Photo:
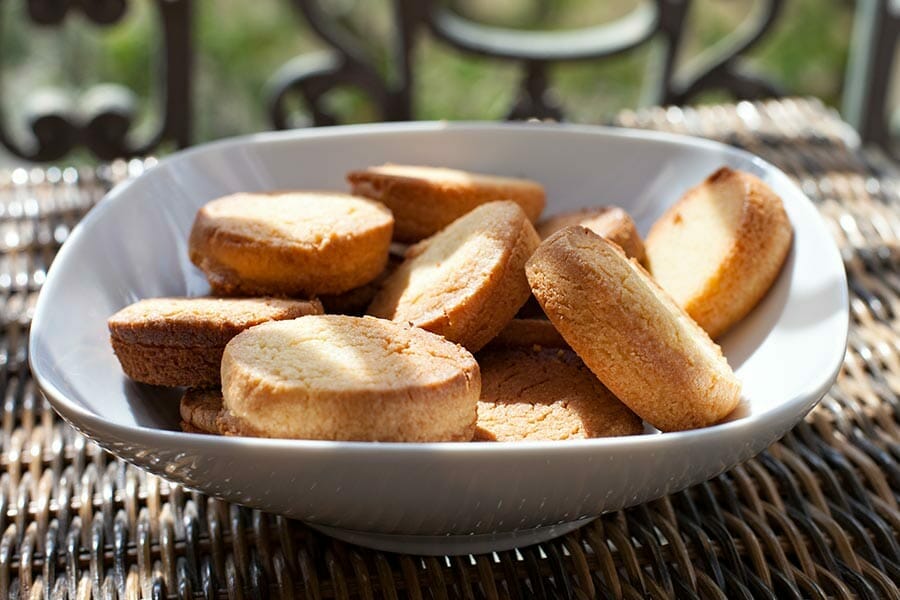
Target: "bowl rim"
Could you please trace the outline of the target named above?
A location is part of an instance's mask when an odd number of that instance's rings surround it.
[[[117,184],[79,221],[53,260],[37,301],[28,337],[28,361],[35,381],[52,406],[66,421],[102,445],[104,436],[144,443],[169,443],[174,446],[189,445],[196,449],[214,447],[220,450],[227,447],[239,452],[242,448],[261,447],[282,451],[385,452],[404,454],[436,454],[503,453],[508,451],[561,452],[589,450],[670,449],[672,444],[707,442],[723,436],[744,436],[768,423],[778,423],[789,417],[792,425],[805,415],[831,387],[840,371],[847,346],[849,331],[849,289],[841,255],[818,210],[795,182],[776,166],[749,152],[712,140],[674,133],[609,126],[547,122],[445,121],[412,121],[345,125],[256,133],[208,142],[171,154],[137,177]],[[826,349],[829,367],[823,377],[807,382],[801,390],[765,412],[694,430],[578,440],[495,442],[480,444],[468,442],[382,442],[276,439],[192,434],[149,427],[125,425],[109,421],[69,399],[55,386],[36,360],[44,315],[51,310],[48,290],[55,286],[54,273],[62,267],[82,236],[114,205],[127,199],[126,193],[132,185],[154,175],[155,171],[186,161],[195,155],[236,147],[304,139],[328,138],[383,133],[460,131],[541,130],[639,140],[670,145],[702,147],[756,164],[784,185],[794,189],[805,211],[816,217],[815,227],[829,240],[827,262],[837,266],[841,281],[839,307],[847,318],[840,320],[837,335],[841,342]]]

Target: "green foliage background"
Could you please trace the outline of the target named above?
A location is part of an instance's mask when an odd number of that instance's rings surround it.
[[[37,96],[52,88],[59,94],[74,96],[94,82],[113,81],[133,89],[142,106],[143,126],[149,127],[154,118],[157,68],[154,61],[158,31],[155,8],[150,0],[132,0],[126,20],[110,28],[100,28],[74,17],[62,29],[31,26],[22,12],[24,3],[3,3],[4,103],[13,123]],[[197,59],[195,70],[195,140],[200,141],[268,128],[263,89],[276,68],[296,55],[324,48],[285,0],[199,0],[194,4]],[[831,105],[839,104],[852,23],[852,4],[844,0],[789,0],[778,25],[752,55],[752,67],[774,79],[790,94],[819,96]],[[415,117],[425,119],[486,119],[503,117],[511,102],[520,76],[518,68],[505,62],[471,57],[423,35],[416,49]],[[623,108],[639,105],[650,50],[647,45],[617,58],[558,66],[552,70],[557,94],[572,121],[597,122]],[[628,12],[639,0],[591,2],[584,0],[457,0],[457,10],[484,22],[522,28],[572,28],[601,22]],[[388,0],[322,0],[386,68],[388,41],[393,32]],[[755,0],[694,0],[682,62],[723,37],[748,15]],[[359,90],[336,90],[327,100],[346,123],[377,119],[376,113]],[[700,100],[723,99],[715,93]]]

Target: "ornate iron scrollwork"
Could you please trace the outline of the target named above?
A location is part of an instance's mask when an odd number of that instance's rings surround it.
[[[326,0],[289,0],[291,5],[329,49],[323,52],[296,57],[284,65],[273,77],[267,96],[269,114],[274,127],[336,124],[340,117],[331,113],[325,100],[329,92],[340,87],[358,88],[372,102],[379,120],[413,119],[414,41],[425,34],[461,52],[491,57],[518,65],[522,72],[516,95],[506,114],[511,120],[531,117],[563,119],[563,110],[552,94],[551,67],[560,63],[603,60],[646,44],[654,44],[646,103],[685,103],[704,90],[722,88],[742,98],[779,94],[778,86],[747,70],[742,57],[763,38],[781,13],[785,0],[757,0],[748,18],[724,39],[681,68],[676,65],[691,0],[641,0],[631,12],[612,22],[565,31],[527,31],[485,25],[466,18],[446,0],[392,0],[390,4],[395,33],[387,50],[387,68],[336,15],[324,10]],[[119,86],[101,85],[83,94],[77,106],[58,96],[48,95],[32,105],[26,121],[29,136],[13,135],[0,106],[0,142],[18,157],[39,161],[56,160],[81,145],[103,159],[148,153],[165,141],[182,147],[190,143],[192,38],[191,33],[191,0],[154,0],[161,26],[159,84],[160,120],[154,131],[138,140],[134,128],[137,102],[129,91]],[[57,25],[76,10],[97,25],[105,25],[121,21],[128,8],[127,0],[25,0],[29,19],[40,25]],[[299,97],[308,108],[309,119],[300,122],[290,108],[293,97]],[[870,77],[865,98],[872,89],[885,96]],[[872,0],[880,6],[887,6],[889,0]],[[893,29],[894,20],[882,21]]]
[[[275,128],[285,128],[291,126],[286,107],[288,96],[299,92],[310,112],[313,125],[329,125],[338,123],[336,117],[328,112],[322,101],[326,93],[339,86],[353,86],[364,92],[374,104],[382,120],[400,120],[410,118],[409,59],[417,4],[416,0],[398,1],[394,3],[394,14],[399,30],[390,53],[400,75],[395,85],[389,85],[360,44],[315,2],[306,0],[291,0],[294,6],[317,35],[331,47],[332,51],[297,57],[287,63],[275,74],[270,85],[269,100],[269,113]]]
[[[100,159],[109,159],[146,154],[164,141],[170,141],[182,148],[190,143],[191,101],[191,0],[156,0],[162,37],[158,88],[161,92],[160,122],[155,131],[143,139],[134,139],[132,128],[136,114],[136,103],[132,93],[121,86],[109,84],[98,85],[84,93],[77,105],[51,93],[34,103],[26,117],[31,139],[17,139],[10,131],[4,113],[0,109],[0,142],[16,156],[33,161],[47,161],[61,158],[78,146],[84,146]],[[27,7],[30,18],[39,25],[53,25],[61,23],[71,11],[78,10],[89,20],[98,25],[107,25],[117,22],[125,15],[127,8],[125,0],[29,0]]]
[[[315,124],[332,124],[337,120],[322,108],[320,100],[325,92],[340,85],[354,85],[364,89],[379,109],[382,119],[412,119],[410,91],[415,69],[410,64],[411,41],[425,29],[442,42],[462,51],[521,64],[523,72],[516,98],[508,113],[508,118],[563,118],[562,109],[547,92],[552,87],[547,68],[556,63],[605,59],[625,52],[657,38],[662,60],[656,61],[654,93],[647,102],[684,102],[702,91],[714,88],[730,89],[740,98],[779,93],[777,86],[746,70],[741,62],[742,56],[762,38],[778,17],[784,0],[759,0],[747,20],[727,37],[679,71],[675,67],[675,58],[679,50],[690,0],[645,0],[629,13],[612,22],[566,31],[524,31],[484,25],[467,19],[439,0],[394,0],[393,7],[399,33],[392,55],[404,77],[401,86],[390,87],[351,37],[342,33],[321,9],[318,0],[291,0],[294,5],[331,49],[328,54],[315,60],[298,58],[286,65],[276,76],[270,107],[273,124],[280,128],[290,126],[290,120],[285,113],[285,98],[293,92],[299,92],[309,107]]]
[[[105,25],[115,23],[124,16],[127,7],[125,0],[28,0],[27,7],[29,16],[36,23],[46,25],[59,24],[64,20],[70,9],[77,8],[92,22]]]
[[[666,92],[660,100],[666,103],[681,104],[703,91],[714,89],[728,90],[740,98],[754,99],[784,95],[781,88],[763,77],[748,70],[742,62],[743,55],[758,43],[772,27],[780,14],[785,0],[760,0],[754,4],[750,15],[732,32],[716,44],[708,48],[678,72],[669,72],[666,81]],[[661,0],[668,4],[688,4],[677,0]]]

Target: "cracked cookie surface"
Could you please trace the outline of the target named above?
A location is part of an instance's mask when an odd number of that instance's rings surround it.
[[[642,420],[610,393],[571,349],[499,349],[483,351],[478,357],[482,375],[482,393],[478,405],[478,417],[475,441],[564,440],[638,434],[643,432]]]

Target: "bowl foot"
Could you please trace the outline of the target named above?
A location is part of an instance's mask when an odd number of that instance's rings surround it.
[[[588,517],[576,521],[524,530],[483,534],[455,535],[451,534],[434,536],[373,533],[338,528],[320,524],[306,523],[313,529],[342,541],[365,547],[388,552],[434,556],[476,554],[508,550],[547,541],[575,530],[593,521],[597,517]]]

